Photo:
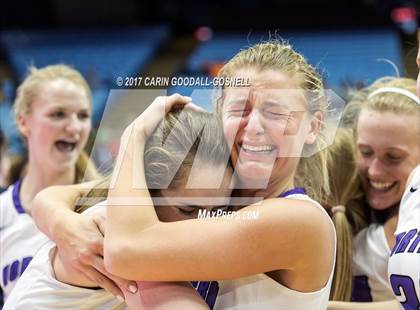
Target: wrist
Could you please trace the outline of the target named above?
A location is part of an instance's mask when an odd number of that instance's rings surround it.
[[[75,225],[73,224],[80,220],[80,214],[79,214],[67,209],[60,210],[54,214],[54,220],[51,221],[48,237],[59,245],[60,241],[67,240],[73,235],[72,230]]]

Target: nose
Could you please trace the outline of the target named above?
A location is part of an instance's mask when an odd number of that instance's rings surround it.
[[[259,136],[263,134],[264,132],[264,127],[262,123],[260,111],[255,108],[250,111],[250,113],[247,118],[247,122],[245,127],[245,131],[248,135],[252,137],[255,136]]]
[[[79,134],[81,130],[82,126],[81,122],[77,116],[78,115],[71,115],[69,119],[67,124],[66,125],[66,131],[72,134]]]
[[[368,176],[371,178],[382,176],[384,173],[385,166],[384,166],[378,158],[373,158],[369,164],[368,171]]]

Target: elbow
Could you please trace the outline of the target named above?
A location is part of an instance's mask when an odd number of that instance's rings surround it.
[[[104,265],[106,270],[110,273],[117,276],[125,278],[126,269],[125,266],[126,256],[125,258],[127,252],[126,248],[122,243],[110,240],[107,241],[107,238],[105,238],[104,251]]]
[[[134,251],[133,245],[131,245],[125,241],[121,242],[117,240],[105,240],[104,251],[104,263],[105,269],[111,274],[123,278],[130,280],[139,280],[135,278],[141,271],[140,264],[135,263],[139,254],[138,251]]]

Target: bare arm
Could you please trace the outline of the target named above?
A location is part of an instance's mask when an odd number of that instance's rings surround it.
[[[124,294],[117,286],[124,287],[128,291],[130,284],[135,288],[135,283],[112,276],[105,271],[103,260],[103,235],[99,228],[100,223],[103,219],[99,217],[89,217],[78,214],[73,211],[76,204],[79,198],[87,193],[98,181],[91,182],[74,185],[62,186],[53,186],[45,189],[36,195],[32,203],[32,215],[38,228],[57,244],[58,250],[58,256],[64,264],[73,270],[82,275],[81,278],[87,278],[98,286],[102,287],[116,296]]]
[[[137,282],[138,289],[135,294],[127,293],[125,287],[119,287],[124,294],[119,297],[124,298],[127,305],[130,309],[204,309],[208,309],[207,305],[190,283],[185,282],[173,282],[169,283],[161,282]],[[83,274],[78,272],[71,266],[70,266],[57,255],[55,249],[51,256],[52,265],[56,279],[64,283],[77,286],[88,287],[96,287],[97,283],[89,279]],[[93,212],[103,213],[103,208],[98,211]]]
[[[325,267],[330,272],[332,264],[334,233],[327,215],[311,202],[288,199],[268,199],[257,205],[247,207],[238,212],[239,219],[246,212],[258,212],[258,220],[231,219],[191,220],[179,222],[165,223],[158,221],[148,190],[135,189],[146,187],[142,158],[147,134],[153,129],[141,127],[160,113],[161,106],[153,110],[153,104],[124,133],[113,178],[114,186],[109,190],[107,213],[107,233],[105,237],[105,266],[113,274],[132,279],[160,281],[228,279],[280,269],[299,271],[315,264]],[[132,184],[135,180],[136,188]]]
[[[330,301],[328,305],[328,310],[384,310],[399,310],[400,308],[399,304],[397,300],[388,300],[390,301],[376,302],[346,302],[334,301]]]
[[[78,199],[87,193],[98,181],[92,181],[90,182],[75,185],[59,186],[52,186],[45,189],[38,193],[32,202],[31,211],[32,216],[39,230],[56,242],[62,239],[66,239],[65,233],[72,234],[74,230],[66,230],[66,227],[72,228],[71,223],[75,224],[81,216],[73,212]]]

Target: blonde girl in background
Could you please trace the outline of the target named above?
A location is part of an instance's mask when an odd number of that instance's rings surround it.
[[[65,65],[54,65],[39,69],[31,67],[27,76],[18,88],[14,106],[15,117],[20,132],[27,146],[28,158],[25,175],[0,195],[0,253],[1,257],[0,264],[2,272],[1,287],[6,299],[17,281],[42,243],[46,242],[46,237],[37,229],[31,215],[31,202],[35,195],[48,186],[74,184],[82,181],[96,179],[98,175],[92,163],[89,162],[87,154],[83,151],[91,129],[91,93],[87,83],[80,73]]]

